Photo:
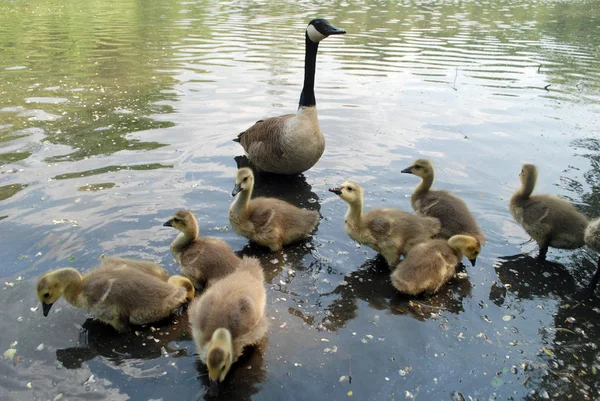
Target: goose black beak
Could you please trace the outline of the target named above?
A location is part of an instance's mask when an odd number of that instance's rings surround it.
[[[208,395],[212,397],[217,397],[219,394],[219,382],[217,381],[210,380]]]
[[[53,305],[53,303],[48,303],[42,302],[43,312],[44,317],[47,317],[48,314]]]
[[[173,224],[173,219],[171,219],[169,220],[163,224],[163,226],[168,227],[173,227],[172,222]]]
[[[335,35],[345,34],[346,32],[345,30],[338,28],[330,24],[328,24],[325,28],[325,32],[323,32],[326,36]]]
[[[401,173],[413,174],[412,173],[412,166],[407,168],[406,168],[402,170],[401,169]]]
[[[231,195],[235,197],[238,193],[242,191],[241,185],[239,184],[235,184],[234,188]]]
[[[473,267],[474,266],[476,265],[476,258],[472,259],[469,259],[469,260]]]
[[[342,194],[342,190],[341,187],[333,187],[335,188],[330,188],[329,191],[337,195],[341,195]]]

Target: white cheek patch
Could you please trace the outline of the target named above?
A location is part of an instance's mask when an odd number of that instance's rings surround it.
[[[309,25],[306,30],[307,34],[309,38],[312,42],[317,43],[326,38],[326,36],[319,32],[313,25]]]

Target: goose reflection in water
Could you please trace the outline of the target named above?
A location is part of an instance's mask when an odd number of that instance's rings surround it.
[[[97,320],[90,318],[83,323],[77,347],[56,350],[57,358],[66,369],[77,369],[82,367],[82,363],[93,359],[100,355],[116,365],[126,364],[132,360],[161,358],[166,353],[171,357],[176,358],[188,355],[185,348],[173,348],[173,343],[185,340],[191,340],[191,336],[187,332],[188,323],[187,314],[175,320],[169,319],[154,324],[141,327],[134,327],[133,331],[121,334],[117,334],[113,328]]]
[[[378,310],[388,310],[395,315],[405,314],[421,321],[425,321],[444,311],[459,315],[463,310],[463,299],[470,296],[472,287],[469,279],[456,277],[451,280],[436,294],[430,297],[415,297],[402,294],[395,290],[390,281],[389,275],[390,271],[384,259],[379,256],[369,260],[356,270],[346,275],[343,282],[332,291],[320,295],[318,304],[324,304],[328,298],[336,298],[325,308],[326,312],[320,323],[313,315],[298,309],[290,308],[289,313],[302,319],[309,325],[323,326],[323,328],[330,330],[336,330],[343,327],[357,316],[359,306],[357,300],[361,300],[367,302],[371,308]]]

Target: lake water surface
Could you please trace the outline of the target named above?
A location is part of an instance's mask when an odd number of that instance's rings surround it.
[[[0,352],[8,351],[0,362],[0,400],[195,400],[207,398],[207,371],[194,358],[195,349],[184,317],[120,336],[62,300],[44,319],[33,290],[38,276],[52,268],[70,266],[85,271],[96,265],[102,254],[152,259],[174,273],[179,270],[168,249],[175,232],[161,225],[177,208],[189,208],[199,216],[202,234],[223,238],[240,254],[259,256],[267,273],[269,338],[235,365],[218,398],[225,400],[591,400],[600,398],[600,310],[597,301],[579,302],[579,296],[594,271],[596,254],[584,249],[573,252],[550,251],[546,264],[535,261],[536,246],[510,216],[507,203],[517,186],[521,163],[536,162],[541,172],[537,191],[566,196],[588,217],[600,216],[600,3],[593,1],[494,0],[468,1],[245,1],[17,0],[0,2]],[[430,298],[400,297],[389,283],[389,273],[373,251],[352,242],[342,230],[346,204],[326,189],[350,178],[364,185],[367,208],[384,205],[411,211],[409,196],[419,179],[399,172],[420,156],[432,159],[437,169],[435,187],[452,190],[466,200],[489,238],[476,265]],[[270,255],[229,229],[227,213],[240,146],[230,140],[260,118],[295,112],[302,84],[305,25],[318,15],[349,33],[324,40],[319,49],[315,90],[322,128],[327,140],[325,155],[313,169],[294,179],[259,177],[257,190],[321,212],[323,219],[312,240]]]

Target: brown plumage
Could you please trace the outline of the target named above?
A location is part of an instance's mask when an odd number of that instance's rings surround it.
[[[193,338],[201,361],[207,364],[210,380],[214,382],[223,381],[233,364],[242,354],[244,347],[257,344],[267,333],[268,323],[265,316],[266,296],[262,267],[257,259],[244,257],[237,270],[233,273],[212,285],[206,292],[193,302],[189,309],[189,320]]]
[[[237,170],[235,185],[232,195],[236,196],[229,209],[229,219],[233,229],[238,234],[269,248],[273,251],[278,251],[285,245],[301,240],[310,236],[318,224],[320,216],[318,212],[300,209],[282,200],[262,197],[251,199],[254,183],[254,174],[248,167]]]
[[[86,310],[100,320],[112,326],[118,331],[128,331],[129,324],[140,325],[159,321],[171,315],[175,309],[194,298],[194,289],[191,282],[183,276],[172,276],[166,282],[160,277],[143,271],[140,264],[131,263],[132,267],[122,263],[125,259],[120,259],[120,265],[110,264],[102,264],[83,275],[73,268],[63,268],[48,272],[41,277],[37,286],[37,295],[42,304],[45,317],[54,303],[62,296],[72,305]]]
[[[510,211],[513,217],[538,244],[540,248],[539,258],[544,259],[549,247],[565,249],[574,249],[582,247],[585,243],[584,238],[584,233],[588,224],[588,219],[578,211],[572,204],[558,197],[549,195],[532,195],[537,179],[537,168],[531,164],[524,164],[520,174],[522,187],[514,193],[510,201]]]
[[[362,187],[355,182],[345,181],[341,187],[328,189],[348,203],[349,207],[344,220],[345,231],[351,239],[368,246],[380,253],[386,260],[390,268],[394,268],[398,262],[400,255],[405,255],[413,246],[430,239],[440,231],[440,222],[437,218],[419,216],[396,209],[388,208],[377,208],[363,213],[363,207],[364,199]]]
[[[425,292],[429,294],[434,294],[449,280],[454,276],[457,267],[461,261],[463,255],[469,259],[473,266],[480,251],[479,241],[474,236],[456,235],[448,239],[434,239],[418,244],[411,249],[406,256],[398,265],[391,275],[391,282],[397,290],[406,294],[415,295]]]
[[[222,240],[210,237],[200,237],[198,223],[192,212],[185,210],[180,210],[168,221],[162,225],[175,228],[180,231],[171,244],[171,251],[175,259],[181,267],[182,274],[190,279],[196,288],[201,288],[212,285],[216,281],[226,276],[234,271],[241,260],[234,253],[229,245]]]
[[[140,270],[140,271],[154,276],[164,281],[169,280],[169,275],[167,271],[159,265],[151,261],[127,259],[123,258],[110,256],[102,259],[100,266],[107,269],[116,269],[126,267]]]
[[[463,234],[474,236],[478,240],[480,244],[484,244],[486,239],[472,214],[463,200],[448,191],[440,190],[430,190],[434,180],[434,170],[433,165],[429,160],[423,159],[418,159],[411,166],[403,170],[402,173],[414,174],[422,179],[421,183],[415,190],[411,196],[411,204],[414,211],[421,215],[439,218],[442,227],[439,236],[447,239],[454,235]]]

